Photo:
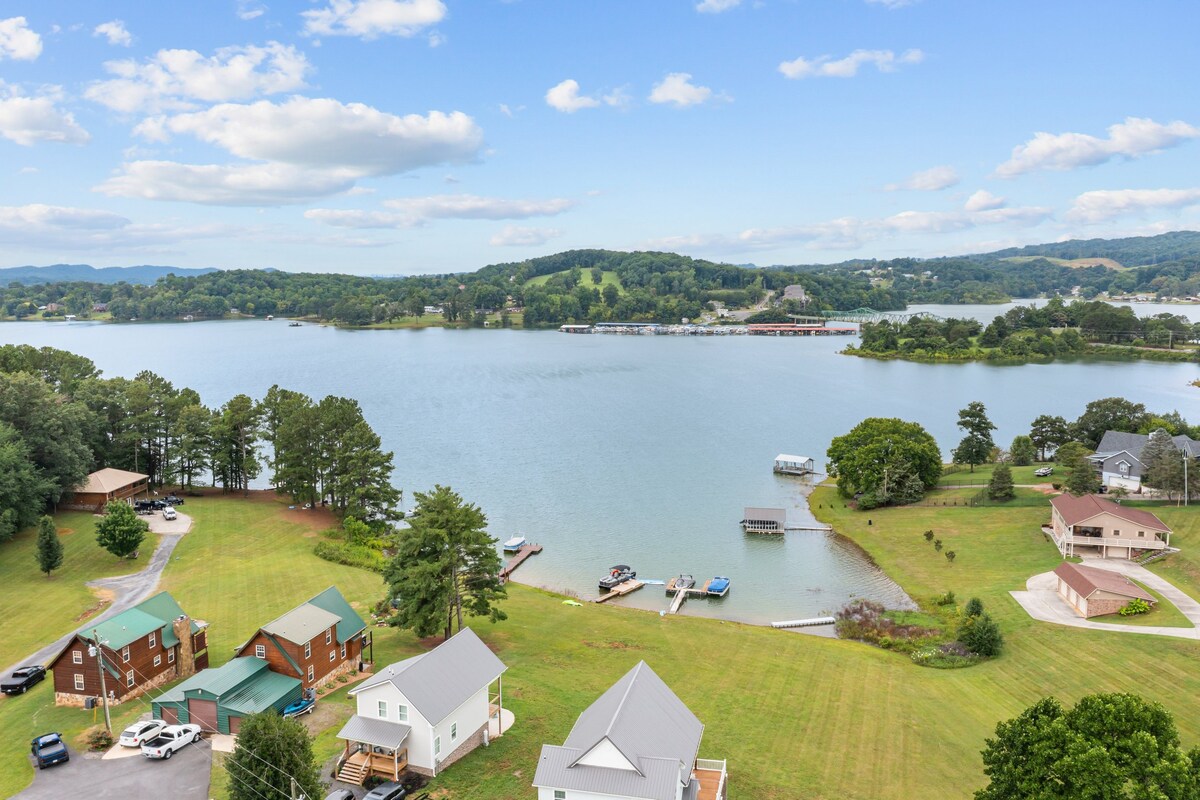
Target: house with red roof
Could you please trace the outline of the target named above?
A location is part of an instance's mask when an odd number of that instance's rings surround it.
[[[1051,524],[1047,529],[1064,557],[1088,555],[1098,555],[1105,558],[1132,558],[1147,551],[1168,549],[1171,531],[1154,513],[1143,509],[1125,507],[1108,499],[1093,495],[1075,496],[1064,494],[1051,499]]]
[[[1153,606],[1158,600],[1123,575],[1106,569],[1065,562],[1054,570],[1057,580],[1057,592],[1081,617],[1088,618],[1116,613],[1133,599],[1140,599]]]

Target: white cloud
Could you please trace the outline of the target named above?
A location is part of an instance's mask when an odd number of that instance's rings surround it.
[[[893,72],[900,66],[919,63],[924,60],[924,53],[918,49],[910,49],[897,56],[892,50],[870,50],[858,49],[842,59],[833,60],[831,56],[823,55],[813,59],[801,57],[780,63],[778,69],[782,74],[791,79],[801,79],[811,77],[828,77],[847,78],[854,77],[862,66],[872,64],[881,72]]]
[[[1146,118],[1128,117],[1121,123],[1108,127],[1108,139],[1079,133],[1052,134],[1040,131],[1029,141],[1014,148],[1010,159],[997,167],[995,175],[1008,178],[1039,170],[1068,170],[1083,166],[1094,166],[1118,157],[1133,158],[1174,146],[1200,136],[1200,129],[1178,120],[1165,125]]]
[[[438,31],[431,31],[427,36],[428,43],[431,48],[435,48],[440,46],[446,42],[446,37]]]
[[[734,8],[741,4],[742,0],[703,0],[695,5],[695,10],[701,13],[720,13]]]
[[[349,190],[358,176],[348,171],[328,170],[308,170],[285,164],[215,165],[191,165],[168,161],[141,160],[122,164],[122,171],[96,187],[96,191],[112,196],[230,206],[274,206],[304,202],[313,197],[326,196]]]
[[[552,238],[556,238],[562,235],[562,231],[558,229],[524,227],[509,225],[504,227],[501,231],[490,238],[489,244],[493,246],[524,246],[529,247],[542,245]]]
[[[18,87],[0,80],[0,136],[23,146],[31,146],[39,142],[50,142],[82,144],[90,140],[90,134],[76,123],[73,114],[60,110],[57,105],[60,95],[58,87],[44,87],[37,96],[25,96]]]
[[[394,199],[383,202],[390,211],[315,209],[305,212],[306,218],[341,227],[358,228],[409,228],[421,225],[432,219],[485,219],[492,220],[515,219],[558,215],[574,207],[575,201],[563,198],[540,200],[504,199],[463,194]]]
[[[902,182],[884,186],[887,191],[907,190],[926,191],[939,191],[957,185],[960,181],[960,176],[952,166],[942,165],[914,173]]]
[[[24,175],[30,175],[39,173],[39,168],[31,166],[26,166],[21,168],[17,172],[17,174]]]
[[[884,6],[890,10],[906,7],[915,3],[918,0],[867,0],[868,4],[880,5]]]
[[[272,41],[263,46],[249,45],[220,48],[209,58],[194,50],[161,50],[143,63],[130,59],[106,62],[105,69],[116,78],[92,83],[84,93],[87,98],[121,112],[172,110],[185,110],[197,107],[197,102],[224,102],[296,90],[305,86],[305,77],[312,69],[305,55],[291,46]]]
[[[580,94],[580,85],[575,79],[566,79],[548,90],[545,95],[546,103],[557,110],[566,113],[573,113],[581,109],[600,106],[600,99]]]
[[[1068,213],[1068,219],[1090,223],[1105,221],[1119,216],[1141,214],[1151,210],[1179,209],[1200,204],[1200,188],[1187,189],[1137,189],[1088,191],[1076,197],[1072,208]]]
[[[123,20],[113,20],[100,24],[93,31],[93,36],[104,36],[110,45],[117,46],[130,47],[133,41],[133,37],[126,28]]]
[[[23,227],[46,227],[82,230],[109,230],[129,225],[131,220],[116,214],[105,211],[38,204],[30,204],[23,206],[10,206],[0,207],[0,228],[9,229],[19,229]]]
[[[252,0],[238,0],[237,7],[237,15],[241,20],[246,21],[252,20],[261,16],[266,12],[267,6]]]
[[[964,209],[971,212],[980,211],[984,211],[1002,208],[1006,205],[1006,200],[1002,197],[997,196],[985,190],[981,189],[972,194],[966,201],[964,205]]]
[[[20,16],[0,20],[0,60],[7,58],[15,60],[35,60],[42,51],[42,38],[28,27],[26,17]]]
[[[332,0],[325,8],[301,12],[305,21],[304,32],[311,35],[344,36],[353,36],[365,39],[373,39],[383,35],[410,37],[424,29],[441,21],[446,15],[446,6],[439,0]]]
[[[692,74],[677,72],[670,73],[661,81],[654,85],[648,99],[651,103],[662,104],[670,104],[680,108],[701,104],[715,98],[712,89],[691,83]]]

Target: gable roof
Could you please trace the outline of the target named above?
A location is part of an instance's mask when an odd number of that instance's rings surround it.
[[[161,640],[164,646],[171,647],[178,643],[172,624],[173,620],[185,613],[169,593],[164,591],[109,619],[94,626],[102,643],[114,650],[118,650],[154,632],[164,628]],[[192,633],[198,632],[202,626],[193,620],[191,626]]]
[[[362,617],[352,608],[336,587],[331,586],[308,601],[309,604],[316,606],[339,617],[336,634],[339,643],[344,643],[366,628],[366,624]]]
[[[641,772],[585,765],[575,763],[585,752],[575,748],[543,745],[532,786],[592,793],[609,796],[640,798],[647,800],[675,800],[680,782],[680,764],[672,758],[648,758],[642,760]]]
[[[1127,452],[1141,463],[1141,453],[1149,441],[1149,435],[1114,431],[1106,431],[1097,446],[1096,455],[1110,455],[1123,451]],[[1184,435],[1171,436],[1172,442],[1178,450],[1188,453],[1189,457],[1200,457],[1200,443]]]
[[[347,602],[336,587],[332,586],[316,596],[263,626],[261,630],[270,636],[281,638],[296,644],[305,644],[327,629],[336,626],[335,634],[339,643],[343,643],[365,629],[366,624]]]
[[[301,685],[300,680],[271,671],[264,660],[253,658],[235,658],[220,667],[202,670],[152,700],[156,703],[185,703],[188,691],[203,691],[219,698],[222,705],[241,713],[256,713],[275,706],[281,698],[296,691]]]
[[[675,764],[675,779],[685,782],[696,759],[704,727],[696,717],[644,661],[640,662],[581,714],[564,743],[564,747],[576,749],[585,754],[606,738],[644,775],[649,775],[650,760],[668,758]]]
[[[1068,493],[1051,498],[1051,505],[1061,514],[1066,525],[1071,526],[1077,525],[1103,513],[1107,513],[1144,528],[1164,532],[1171,531],[1156,515],[1143,509],[1125,507],[1110,500],[1093,495],[1073,496]]]
[[[107,494],[149,479],[148,475],[111,468],[105,468],[89,474],[87,480],[82,486],[75,489],[75,493],[88,493]]]
[[[386,683],[394,685],[416,710],[430,723],[436,725],[477,692],[486,687],[506,670],[505,666],[470,628],[464,628],[433,650],[393,664],[377,672],[376,676],[361,687],[348,693],[353,696]]]
[[[1140,598],[1152,604],[1157,602],[1153,596],[1136,585],[1124,575],[1108,570],[1063,561],[1053,572],[1080,595],[1087,598],[1097,591],[1103,591],[1131,598]]]

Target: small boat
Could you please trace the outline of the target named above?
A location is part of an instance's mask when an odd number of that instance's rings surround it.
[[[692,575],[685,574],[681,574],[669,582],[667,588],[667,592],[686,590],[695,587],[695,580]]]
[[[526,538],[522,535],[517,535],[505,541],[502,546],[504,551],[509,552],[516,551],[526,544]]]
[[[636,577],[636,572],[626,565],[614,565],[610,570],[608,574],[599,581],[599,588],[605,591],[610,590],[615,587],[626,581]]]
[[[289,327],[300,327],[303,325],[299,322],[295,321],[289,323]]]
[[[722,597],[729,592],[730,584],[730,579],[726,577],[716,576],[708,583],[707,592],[708,595]]]
[[[267,321],[271,321],[274,319],[273,315],[268,314],[265,318]]]
[[[284,718],[295,717],[305,714],[311,713],[315,710],[316,702],[315,694],[310,694],[306,693],[302,698],[291,703],[284,710],[282,715]]]

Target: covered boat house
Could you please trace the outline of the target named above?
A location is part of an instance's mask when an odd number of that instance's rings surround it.
[[[740,522],[745,533],[784,533],[786,524],[786,510],[778,508],[745,507],[743,518]]]
[[[815,466],[813,458],[801,455],[778,454],[774,462],[774,472],[779,474],[802,475],[808,475],[815,473]]]

